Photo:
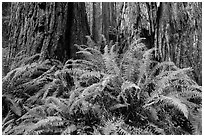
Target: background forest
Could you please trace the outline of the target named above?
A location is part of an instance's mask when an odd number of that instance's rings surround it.
[[[66,2],[2,2],[2,134],[11,135],[34,135],[38,134],[51,135],[59,134],[84,135],[161,135],[202,134],[202,3],[194,2],[181,2],[177,3],[169,2]]]

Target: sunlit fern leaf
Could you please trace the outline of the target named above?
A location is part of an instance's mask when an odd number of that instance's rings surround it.
[[[110,120],[109,120],[107,121],[106,121],[105,125],[102,129],[104,134],[107,135],[116,135],[117,133],[116,134],[117,128],[114,122]]]
[[[126,104],[116,104],[112,106],[108,109],[112,110],[119,109],[119,108],[128,107],[128,105]]]
[[[68,111],[69,107],[70,106],[66,106],[69,104],[68,101],[66,105],[60,98],[53,97],[49,97],[48,99],[47,97],[45,104],[54,104],[55,105],[57,110],[60,112],[66,113]]]
[[[97,89],[100,85],[100,83],[95,83],[90,86],[84,89],[84,91],[82,92],[80,96],[83,97],[85,97],[96,90],[96,87]]]
[[[110,43],[110,52],[108,52],[112,55],[116,55],[115,48],[116,50],[116,44],[112,45],[114,44]]]
[[[149,118],[153,120],[153,121],[157,121],[159,119],[157,110],[153,107],[151,106],[144,108],[147,109],[149,113]]]
[[[64,66],[68,65],[66,64],[72,64],[76,61],[73,59],[68,59],[64,64]],[[64,67],[63,67],[63,68],[64,68]]]
[[[113,79],[114,81],[115,75],[105,75],[103,78],[101,83],[102,87],[103,88],[105,88]]]
[[[64,123],[61,117],[57,116],[48,116],[50,117],[46,117],[46,118],[41,120],[36,123],[34,128],[32,129],[34,130],[42,127],[51,126],[60,126],[64,124]]]
[[[86,72],[80,76],[80,79],[86,79],[93,78],[94,77],[100,79],[104,74],[105,76],[105,73],[96,71],[89,71],[91,72]]]
[[[76,132],[77,128],[76,126],[72,124],[72,125],[66,127],[66,129],[60,134],[63,135],[71,135],[75,130]]]
[[[76,76],[80,76],[86,72],[90,72],[90,71],[77,68],[74,68],[70,69],[65,69],[64,71],[72,75]]]
[[[54,127],[50,127],[46,128],[33,131],[28,132],[24,135],[60,135],[63,130],[63,128],[61,127],[52,126]]]
[[[115,60],[115,56],[114,56],[110,54],[109,54],[108,50],[108,46],[106,45],[105,49],[105,53],[103,55],[103,59],[105,63],[106,70],[108,74],[114,74],[119,75],[120,71],[120,70]]]
[[[10,135],[21,135],[26,134],[26,132],[30,130],[34,125],[34,123],[29,123],[27,124],[21,124],[17,126],[13,127],[13,129],[9,131],[10,132],[6,134]]]
[[[125,91],[130,89],[131,88],[139,89],[140,91],[140,87],[138,86],[134,83],[129,81],[125,81],[125,83],[124,81],[121,87],[122,92],[126,92]]]
[[[144,103],[143,108],[145,108],[145,109],[153,105],[158,103],[160,100],[159,99],[159,95],[155,93],[155,94],[146,99],[145,104]]]
[[[139,99],[139,95],[140,87],[135,84],[134,83],[129,81],[125,81],[125,83],[124,81],[121,87],[121,93],[123,94],[121,94],[123,97],[125,93],[126,95],[126,90],[130,93],[128,93],[131,97],[132,100],[134,96],[135,98],[136,94],[138,99]],[[134,89],[133,94],[130,89],[132,89],[133,87]]]
[[[46,118],[39,121],[33,125],[32,126],[29,130],[25,131],[25,134],[29,134],[36,131],[38,134],[43,132],[47,133],[51,132],[51,133],[55,131],[52,130],[53,128],[57,130],[57,127],[60,127],[64,125],[64,123],[61,117],[55,116],[48,116],[50,117],[46,117]],[[45,131],[40,131],[43,130]],[[41,132],[38,132],[39,131]]]
[[[129,132],[126,130],[125,129],[123,126],[125,123],[124,124],[124,119],[121,117],[118,118],[114,117],[111,119],[107,119],[109,120],[105,121],[104,126],[103,125],[102,130],[103,134],[108,135],[129,135]]]
[[[170,105],[172,105],[182,112],[186,118],[188,118],[189,112],[187,106],[183,103],[182,103],[180,99],[173,96],[165,96],[161,95],[160,98],[160,100],[165,102],[166,103]]]

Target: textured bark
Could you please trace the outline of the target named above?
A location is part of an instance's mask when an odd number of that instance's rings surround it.
[[[97,43],[99,41],[99,37],[100,31],[99,32],[100,28],[100,23],[101,25],[99,17],[100,15],[100,11],[99,13],[100,9],[99,11],[100,7],[100,3],[96,2],[93,2],[93,19],[92,32],[93,38]]]
[[[89,35],[89,31],[87,19],[85,9],[85,3],[63,3],[61,2],[57,3],[49,2],[47,3],[43,2],[38,3],[12,3],[11,11],[10,28],[11,28],[10,35],[10,46],[9,44],[10,51],[9,58],[13,58],[20,51],[24,50],[26,55],[30,56],[37,53],[41,53],[40,59],[43,60],[47,58],[53,58],[57,59],[61,61],[65,61],[69,58],[73,57],[76,49],[73,46],[74,43],[79,44],[83,44],[86,42],[85,35]]]
[[[116,23],[115,10],[114,2],[111,2],[109,5],[110,11],[109,15],[110,13],[110,26],[115,27]]]
[[[108,35],[109,29],[109,18],[110,20],[109,11],[110,11],[109,8],[109,3],[107,2],[103,2],[102,5],[102,31],[105,36],[106,39],[109,40],[109,33]]]
[[[202,72],[201,49],[202,45],[201,43],[202,39],[201,38],[202,34],[201,32],[202,28],[201,17],[202,13],[201,10],[202,8],[201,3],[160,3],[157,9],[156,20],[156,26],[154,35],[154,45],[157,49],[157,56],[160,61],[173,61],[177,66],[181,68],[188,67],[192,67],[194,70],[191,76],[200,86],[202,83]],[[155,22],[153,17],[149,22]],[[152,10],[148,13],[151,14]]]
[[[153,2],[147,3],[140,3],[136,3],[138,6],[138,15],[139,15],[136,19],[135,23],[137,31],[142,38],[146,38],[147,39],[142,41],[150,48],[156,47],[157,51],[155,53],[155,60],[162,62],[163,61],[173,61],[177,66],[181,68],[188,67],[192,67],[194,70],[191,76],[200,86],[202,83],[202,61],[201,56],[202,46],[201,41],[202,43],[201,35],[202,37],[201,29],[202,31],[202,22],[201,18],[202,14],[201,10],[202,10],[202,3],[181,3],[165,2],[157,3]],[[144,14],[145,7],[147,11],[147,15]],[[145,24],[146,21],[149,24]]]

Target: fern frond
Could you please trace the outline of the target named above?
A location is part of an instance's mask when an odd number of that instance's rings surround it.
[[[83,49],[88,48],[88,46],[86,45],[82,45],[74,44],[74,46],[78,48],[80,50],[85,50]]]
[[[154,67],[149,75],[149,78],[152,79],[158,69],[164,67],[169,66],[177,70],[178,70],[178,69],[173,62],[162,62],[158,64]],[[164,70],[163,69],[163,71],[164,71]]]
[[[54,97],[51,97],[47,98],[45,103],[46,105],[53,104],[54,105],[56,110],[61,113],[65,114],[68,113],[69,107],[69,101],[65,100],[62,101],[62,99]]]
[[[151,48],[153,49],[150,49],[144,52],[142,60],[140,63],[139,72],[138,78],[137,82],[139,86],[141,81],[142,81],[143,77],[145,78],[144,82],[142,83],[146,84],[148,81],[148,76],[151,70],[150,68],[151,64],[153,61],[151,61],[152,56],[152,52],[155,51],[155,48]]]
[[[87,43],[88,47],[94,47],[96,45],[94,41],[92,40],[90,36],[86,35],[88,36],[84,36],[87,38]]]
[[[169,105],[172,105],[182,112],[186,118],[188,118],[189,112],[187,107],[183,102],[182,104],[181,100],[173,96],[165,96],[161,95],[160,98],[161,101],[163,101]]]
[[[119,123],[115,124],[114,121],[110,120],[107,120],[105,123],[105,125],[102,130],[104,131],[102,132],[106,135],[115,135],[117,134],[116,130],[117,132],[117,124],[119,125],[122,123]]]
[[[157,121],[159,119],[157,110],[153,107],[151,106],[149,106],[144,109],[147,109],[150,115],[149,114],[149,118],[155,121]]]
[[[7,133],[7,134],[14,135],[22,135],[26,134],[26,132],[30,130],[30,127],[31,129],[34,125],[34,123],[30,123],[26,124],[21,124],[17,126],[13,127],[14,128]]]
[[[45,106],[43,105],[39,106],[38,106],[31,109],[21,117],[20,117],[19,121],[22,121],[28,119],[38,120],[46,118]]]
[[[115,60],[115,56],[113,56],[108,53],[105,53],[108,52],[108,47],[107,46],[105,47],[107,51],[105,51],[104,56],[103,54],[103,59],[105,64],[106,70],[108,74],[114,74],[119,75],[120,74],[120,70]]]
[[[60,134],[63,135],[71,135],[75,130],[76,132],[77,128],[76,126],[72,124],[72,125],[66,127],[66,129]]]
[[[64,125],[64,123],[61,117],[55,116],[50,116],[45,119],[43,119],[37,122],[37,123],[31,126],[29,130],[25,131],[25,134],[29,134],[32,133],[37,134],[48,133],[52,132],[50,133],[56,132],[58,126],[59,127],[60,127]],[[53,129],[54,127],[55,131],[51,129]]]
[[[202,133],[202,109],[199,109],[197,113],[195,114],[191,112],[189,115],[189,119],[191,123],[193,126],[193,134],[196,135],[201,135]]]
[[[121,87],[122,92],[124,92],[129,89],[131,88],[140,89],[140,87],[135,84],[134,83],[129,81],[125,81],[125,83],[124,81]]]
[[[145,45],[140,43],[141,44],[138,44],[140,41],[145,39],[146,38],[141,38],[139,39],[134,41],[129,47],[130,50],[134,50],[145,47]]]
[[[126,104],[116,104],[112,106],[108,109],[112,110],[119,109],[119,108],[128,107],[128,105]]]
[[[98,78],[99,80],[103,75],[104,77],[105,73],[96,71],[89,71],[91,72],[86,72],[80,76],[80,79],[88,79],[94,77]]]
[[[93,84],[90,86],[84,89],[85,90],[81,93],[80,97],[83,98],[88,96],[96,90],[101,84],[100,83],[97,83]]]
[[[36,61],[40,58],[40,54],[38,54],[40,53],[36,54],[27,58],[24,59],[20,62],[18,62],[22,65],[25,65],[30,64]]]
[[[74,68],[70,69],[64,69],[65,72],[75,76],[80,76],[85,73],[90,72],[89,70],[85,70],[78,68]]]

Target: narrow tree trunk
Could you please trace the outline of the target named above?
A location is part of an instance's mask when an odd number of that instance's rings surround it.
[[[99,18],[100,14],[100,10],[99,12],[100,8],[100,3],[98,2],[93,2],[93,21],[92,32],[93,38],[97,43],[99,41],[100,27],[100,20]]]
[[[110,16],[109,11],[110,11],[109,8],[109,3],[107,2],[103,2],[102,5],[102,31],[105,36],[106,39],[109,40],[109,34],[108,36],[109,28],[109,21],[110,17],[109,14]]]
[[[111,2],[110,5],[110,25],[114,28],[116,28],[116,13],[115,2]]]

